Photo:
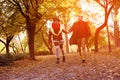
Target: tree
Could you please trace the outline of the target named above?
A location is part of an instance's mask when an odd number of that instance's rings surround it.
[[[120,7],[119,3],[120,5],[120,1],[118,0],[117,1],[114,7],[113,8],[113,12],[114,18],[113,16],[114,20],[114,33],[115,41],[115,45],[116,47],[120,47],[119,34],[120,36],[118,24],[118,19],[116,18],[118,14],[118,10]]]
[[[9,50],[9,46],[12,39],[13,39],[14,35],[20,31],[21,31],[22,28],[19,26],[23,26],[22,21],[20,23],[19,21],[22,17],[20,15],[18,11],[15,10],[17,9],[10,4],[8,3],[10,2],[6,1],[2,0],[4,1],[0,2],[1,6],[0,5],[1,10],[0,8],[1,12],[0,21],[1,19],[0,27],[1,25],[0,29],[1,33],[0,32],[1,36],[0,42],[1,42],[5,45],[6,51],[6,55],[9,56],[10,55]]]
[[[39,4],[43,3],[43,0],[38,0],[40,1],[36,0],[19,0],[21,1],[15,0],[8,0],[10,3],[17,7],[23,16],[26,20],[26,28],[27,26],[26,30],[27,28],[28,39],[29,51],[30,55],[30,59],[35,60],[34,51],[34,40],[35,34],[36,24],[42,16],[41,12],[40,14],[39,12],[38,8],[39,10]]]
[[[101,7],[103,7],[105,12],[104,21],[104,23],[96,29],[94,42],[95,46],[95,52],[98,52],[98,37],[101,30],[106,26],[107,26],[107,22],[108,22],[109,15],[114,6],[116,2],[116,0],[106,0],[102,1],[100,0],[96,0],[97,3],[101,5]]]

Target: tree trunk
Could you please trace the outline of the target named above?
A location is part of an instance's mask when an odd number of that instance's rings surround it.
[[[114,30],[115,42],[115,47],[119,47],[120,46],[119,41],[119,28],[117,24],[119,22],[115,21],[114,22]]]
[[[5,45],[6,49],[6,56],[9,57],[10,56],[9,49],[9,43],[8,43]]]
[[[113,11],[114,9],[114,19],[115,17],[114,24],[114,31],[115,43],[115,47],[120,47],[119,32],[119,30],[118,19],[116,19],[117,16],[119,12],[119,10],[118,12],[119,6],[115,5],[117,6],[114,6]]]
[[[52,43],[50,44],[48,44],[44,37],[43,31],[42,33],[42,38],[45,44],[49,50],[50,54],[52,55],[53,54],[52,47]]]
[[[65,34],[66,44],[66,53],[69,53],[69,49],[68,42],[68,38],[67,34]]]
[[[108,44],[109,52],[112,52],[110,41],[109,30],[108,26],[107,25],[107,30],[108,40]]]
[[[8,36],[6,40],[6,45],[5,43],[6,51],[6,56],[9,57],[10,56],[9,49],[9,45],[11,41],[13,38],[13,36]]]
[[[19,34],[18,37],[21,48],[22,52],[25,53],[21,40]]]
[[[95,53],[98,52],[98,35],[99,33],[98,28],[95,33],[94,43],[95,47]]]
[[[65,35],[66,47],[66,53],[69,53],[69,47],[68,42],[69,44],[68,35],[66,33]],[[65,25],[64,23],[65,29],[67,32],[67,24],[68,20],[66,18],[65,21]]]
[[[106,23],[105,23],[98,28],[97,29],[95,33],[94,43],[95,47],[95,53],[98,52],[98,37],[100,32],[106,25]]]
[[[34,49],[34,43],[35,31],[35,27],[36,29],[35,23],[34,23],[30,20],[28,19],[27,23],[28,29],[27,27],[28,32],[27,30],[28,34],[28,42],[29,50],[30,58],[31,60],[35,60]]]

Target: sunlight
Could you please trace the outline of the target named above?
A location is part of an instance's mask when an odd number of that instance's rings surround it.
[[[77,52],[77,47],[78,49],[77,45],[71,45],[70,48],[70,52],[74,52],[72,53]]]
[[[87,11],[89,7],[89,3],[86,2],[86,0],[81,0],[80,3],[81,7],[83,11]]]
[[[26,32],[22,32],[18,34],[20,35],[19,36],[21,41],[24,40],[25,36],[26,38]],[[16,41],[20,40],[19,39],[18,36],[15,37]]]
[[[100,7],[102,6],[99,5],[95,3],[97,2],[93,1],[88,3],[88,2],[85,1],[87,0],[81,0],[79,4],[80,8],[82,9],[82,13],[85,18],[86,19],[90,21],[97,27],[98,27],[103,23],[104,19],[103,15],[104,17],[104,9]],[[87,16],[84,15],[87,14]],[[96,14],[97,14],[97,15],[96,16]],[[94,16],[94,17],[93,18],[93,16]]]
[[[5,52],[5,48],[4,50],[1,49],[3,49],[5,45],[1,43],[0,44],[0,53],[4,53]]]
[[[46,27],[49,29],[51,27],[52,21],[48,20],[46,24]]]

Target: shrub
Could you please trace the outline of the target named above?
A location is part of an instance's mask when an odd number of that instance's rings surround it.
[[[50,55],[50,52],[48,51],[38,51],[40,52],[36,52],[35,55]]]
[[[25,53],[20,53],[16,54],[13,54],[12,56],[12,60],[15,61],[27,58],[27,54]]]
[[[0,55],[0,66],[4,66],[9,65],[12,63],[13,63],[13,61],[11,55],[9,56],[5,56],[7,55],[4,54]]]
[[[1,54],[0,57],[0,66],[5,66],[10,65],[14,62],[13,61],[24,59],[27,58],[27,54],[20,53],[18,54],[13,54],[9,56],[6,56],[6,54]]]

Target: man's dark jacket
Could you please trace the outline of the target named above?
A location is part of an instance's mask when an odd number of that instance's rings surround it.
[[[73,32],[71,37],[70,40],[70,45],[74,44],[78,44],[77,43],[78,38],[79,40],[84,37],[87,39],[89,38],[90,34],[90,29],[87,22],[81,21],[77,21],[79,22],[75,22],[72,27],[71,27],[69,31],[72,32]]]

